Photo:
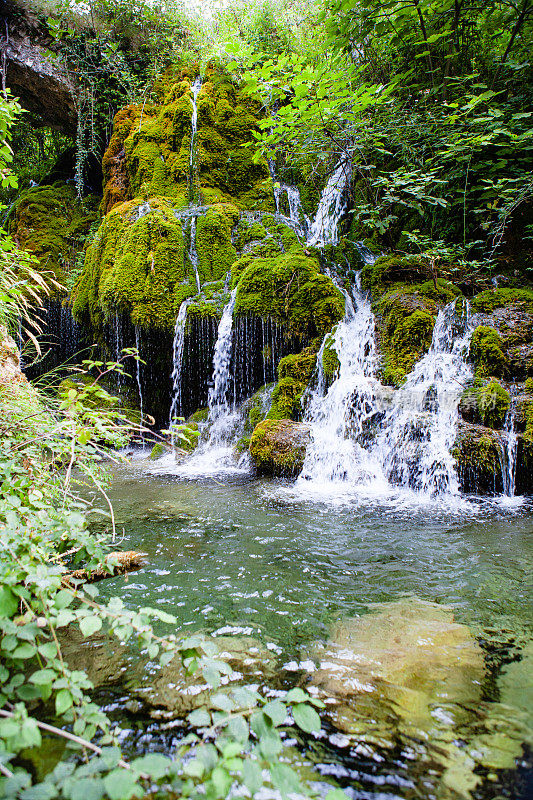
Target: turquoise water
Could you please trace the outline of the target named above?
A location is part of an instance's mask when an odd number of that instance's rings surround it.
[[[117,467],[109,495],[114,504],[120,538],[116,549],[141,550],[147,554],[147,566],[135,573],[99,584],[104,595],[119,594],[128,606],[154,605],[178,616],[182,630],[199,630],[218,636],[252,636],[275,657],[280,685],[303,680],[315,642],[327,640],[333,621],[367,614],[375,603],[414,597],[454,608],[456,621],[467,624],[484,649],[491,669],[484,686],[484,703],[501,700],[499,682],[508,661],[520,659],[532,638],[533,508],[528,502],[510,509],[493,502],[475,500],[454,509],[389,501],[386,505],[375,501],[342,508],[297,501],[285,492],[283,485],[258,479],[187,481],[168,476],[148,474],[141,461],[127,467]],[[380,765],[323,743],[307,746],[324,774],[335,774],[356,797],[381,797],[370,775],[388,776],[386,793],[403,797],[440,797],[436,778],[437,794],[423,788],[424,769],[418,764],[415,781],[405,755],[388,753]],[[516,783],[527,768],[518,757],[519,772],[505,770],[474,789],[471,797],[526,796]],[[404,779],[410,787],[397,788]]]

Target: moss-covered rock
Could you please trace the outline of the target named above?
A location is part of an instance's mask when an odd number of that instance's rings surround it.
[[[54,278],[64,285],[68,280],[69,274],[75,267],[77,254],[81,249],[91,226],[96,219],[98,198],[90,196],[79,202],[74,186],[59,182],[52,185],[32,188],[22,192],[15,205],[11,215],[9,230],[21,248],[28,250],[38,258],[41,271],[51,272]]]
[[[340,363],[336,348],[335,347],[335,340],[334,331],[326,336],[323,349],[322,350],[322,368],[324,376],[326,380],[326,384],[329,385],[333,382],[338,373],[340,367]]]
[[[250,454],[258,472],[264,474],[289,477],[297,475],[300,471],[304,461],[306,449],[310,436],[308,427],[302,423],[296,423],[286,419],[282,420],[267,419],[259,424],[253,432],[250,443]]]
[[[382,379],[384,383],[398,387],[419,358],[427,352],[431,344],[433,329],[435,321],[436,305],[412,292],[403,288],[390,290],[382,297],[377,306],[379,317],[378,321],[379,343],[383,358],[382,363]]]
[[[184,260],[184,242],[181,221],[176,218],[172,205],[165,200],[153,199],[149,205],[131,201],[117,206],[106,216],[86,253],[83,273],[73,293],[73,313],[78,318],[89,317],[94,328],[98,329],[109,316],[117,311],[128,314],[134,325],[162,327],[172,327],[181,301],[196,292],[193,270]]]
[[[119,111],[115,118],[113,134],[103,160],[104,178],[104,197],[102,208],[105,214],[116,204],[138,197],[145,199],[156,196],[171,198],[177,207],[192,200],[210,203],[234,203],[243,208],[272,209],[271,182],[268,166],[264,160],[254,163],[253,150],[244,146],[250,142],[261,115],[261,104],[237,88],[224,73],[210,70],[197,95],[197,131],[194,162],[191,168],[192,75],[170,71],[159,79],[154,89],[158,99],[141,105],[131,105]]]
[[[474,331],[472,336],[470,348],[470,356],[474,363],[476,377],[483,377],[493,376],[497,377],[502,377],[507,367],[507,359],[503,351],[503,344],[502,339],[498,332],[493,328],[486,326],[478,326]]]
[[[530,310],[533,310],[533,291],[528,289],[508,288],[496,288],[498,289],[486,290],[475,296],[471,302],[471,309],[473,313],[490,313],[496,309],[517,303],[524,303],[528,305]]]
[[[466,493],[485,494],[493,495],[502,492],[503,486],[501,460],[501,441],[497,432],[491,429],[483,426],[461,421],[458,427],[456,443],[453,452],[456,461],[459,480],[462,491]]]
[[[235,314],[247,314],[272,317],[285,324],[287,334],[309,339],[324,335],[344,316],[344,298],[329,277],[321,273],[318,262],[307,256],[300,245],[293,245],[288,252],[273,258],[247,258],[247,264],[241,274],[238,262],[234,269],[234,279],[240,273],[235,310]]]
[[[461,399],[459,409],[464,419],[470,422],[479,423],[488,427],[498,429],[502,427],[508,410],[510,406],[510,393],[494,378],[489,381],[485,381],[481,385],[477,385],[466,390]]]
[[[292,354],[281,359],[278,369],[279,380],[273,390],[271,407],[267,418],[274,420],[300,419],[302,414],[302,397],[311,379],[316,368],[316,355],[319,343],[316,339],[312,344],[297,354]]]

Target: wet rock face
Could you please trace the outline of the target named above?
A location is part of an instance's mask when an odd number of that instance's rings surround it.
[[[256,427],[252,436],[250,444],[250,454],[259,473],[277,476],[289,477],[296,475],[301,471],[310,434],[308,426],[302,423],[296,423],[289,420],[275,420],[267,419]]]
[[[68,73],[47,57],[46,52],[53,43],[45,25],[36,14],[30,11],[21,2],[10,2],[3,4],[7,22],[7,38],[4,24],[0,32],[0,49],[4,49],[7,59],[6,84],[27,110],[38,115],[45,124],[68,133],[75,133],[77,116],[74,100],[74,86]]]

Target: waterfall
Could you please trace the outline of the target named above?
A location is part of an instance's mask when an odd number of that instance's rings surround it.
[[[181,303],[175,325],[173,344],[173,360],[172,383],[172,399],[170,412],[169,427],[174,423],[176,418],[182,411],[182,374],[183,358],[185,334],[187,311],[190,300],[186,299]]]
[[[339,224],[347,209],[347,192],[351,176],[351,165],[348,159],[342,159],[329,179],[322,193],[316,215],[310,229],[307,241],[309,245],[317,246],[334,245],[338,244],[338,230]]]
[[[463,315],[457,314],[455,301],[448,304],[437,316],[430,350],[417,364],[400,389],[394,391],[382,386],[375,376],[376,362],[374,319],[369,299],[362,292],[358,274],[352,298],[345,290],[345,316],[334,332],[333,340],[339,361],[338,374],[328,390],[321,365],[324,348],[331,345],[326,336],[318,355],[316,387],[309,395],[304,420],[309,427],[311,436],[302,471],[294,487],[297,493],[329,500],[335,497],[363,496],[386,497],[401,489],[414,491],[420,499],[441,496],[455,497],[459,495],[456,467],[451,451],[455,440],[459,398],[472,375],[466,360],[471,334],[467,303]],[[363,259],[372,255],[362,252]]]
[[[232,348],[233,315],[236,299],[237,287],[231,293],[229,301],[224,308],[221,320],[218,329],[218,334],[213,361],[213,386],[209,389],[208,402],[209,414],[208,419],[214,423],[211,432],[211,438],[216,422],[227,417],[231,410],[228,398],[231,383],[230,364]],[[223,436],[223,431],[216,432],[216,438],[220,432]]]
[[[374,334],[374,319],[369,299],[363,294],[358,273],[353,299],[342,289],[345,299],[345,316],[334,332],[334,345],[340,364],[336,379],[326,392],[322,368],[322,356],[329,337],[325,338],[317,358],[318,372],[316,389],[311,393],[304,418],[310,429],[311,437],[301,474],[296,483],[296,489],[326,497],[350,492],[354,487],[362,485],[383,487],[386,483],[379,460],[368,445],[371,423],[380,411],[380,386],[375,377],[376,357]]]
[[[140,326],[136,325],[135,328],[135,337],[137,353],[136,364],[136,380],[138,389],[139,401],[139,410],[140,414],[139,421],[139,434],[142,442],[144,438],[142,431],[143,421],[143,396],[141,380],[140,342]]]
[[[230,370],[233,347],[233,314],[236,301],[237,287],[231,293],[230,298],[223,310],[214,351],[212,384],[208,393],[208,418],[204,431],[205,435],[192,455],[181,464],[174,467],[172,471],[185,477],[201,477],[224,473],[246,473],[248,469],[248,460],[245,454],[237,464],[234,457],[234,442],[242,434],[243,418],[236,407],[234,393],[234,379]],[[155,470],[169,471],[165,463]]]
[[[201,77],[197,77],[191,87],[192,95],[191,101],[192,105],[191,128],[190,160],[189,165],[190,179],[189,198],[192,202],[194,199],[194,160],[197,129],[197,99],[201,86]]]
[[[201,291],[201,284],[198,269],[198,264],[199,262],[196,244],[196,233],[197,221],[196,216],[191,216],[190,223],[190,239],[188,253],[189,258],[194,270],[197,292],[199,295]]]
[[[514,498],[515,494],[516,470],[516,460],[518,439],[515,429],[515,407],[514,398],[511,397],[511,402],[505,417],[502,435],[503,439],[501,447],[501,454],[500,458],[502,471],[503,489],[503,495],[507,498]]]
[[[298,187],[282,183],[274,183],[274,196],[276,211],[277,214],[286,218],[281,208],[281,200],[284,194],[286,194],[289,212],[288,219],[295,224],[302,233],[306,233],[310,222],[304,212],[299,190]]]
[[[455,440],[459,399],[466,385],[472,378],[471,370],[466,361],[472,330],[468,320],[469,310],[466,301],[463,315],[456,314],[456,301],[452,301],[438,313],[434,328],[431,347],[426,355],[417,363],[401,388],[395,393],[394,404],[382,424],[382,429],[375,446],[381,453],[382,462],[389,481],[431,497],[442,495],[459,495],[459,490],[455,462],[451,452]]]

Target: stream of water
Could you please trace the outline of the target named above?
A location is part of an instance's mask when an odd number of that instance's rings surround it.
[[[521,788],[531,766],[526,743],[533,735],[531,712],[532,621],[530,584],[533,567],[531,507],[525,505],[516,513],[487,501],[472,499],[469,506],[451,516],[446,506],[404,508],[393,500],[367,499],[355,515],[350,508],[333,509],[305,501],[285,503],[277,482],[253,480],[194,480],[152,474],[140,455],[129,466],[117,467],[110,493],[119,526],[125,533],[120,547],[147,552],[147,565],[139,572],[102,583],[104,596],[118,593],[129,608],[151,605],[177,615],[182,631],[201,631],[223,642],[243,642],[259,661],[262,678],[253,679],[274,693],[318,679],[315,643],[327,641],[333,624],[354,618],[364,620],[377,603],[397,604],[426,601],[453,608],[456,618],[482,643],[488,667],[479,699],[466,701],[459,686],[451,685],[436,703],[434,730],[412,708],[408,733],[390,708],[388,729],[395,741],[393,750],[355,746],[366,737],[358,722],[356,739],[341,733],[325,719],[325,734],[315,742],[296,742],[302,757],[325,780],[335,779],[357,800],[494,798],[527,799],[527,789]],[[130,713],[128,695],[120,690],[108,699],[108,710],[119,720],[125,751],[168,750],[179,738],[178,728],[170,741],[163,727]],[[443,737],[463,739],[468,753],[474,750],[469,737],[488,748],[494,730],[519,770],[501,769],[492,749],[493,767],[477,767],[480,777],[473,789],[457,791],[472,780],[472,764],[455,763],[455,777],[448,774],[455,755],[442,756]],[[374,728],[370,717],[366,723],[370,734]],[[475,671],[466,680],[479,680]],[[135,663],[127,671],[136,674]]]

